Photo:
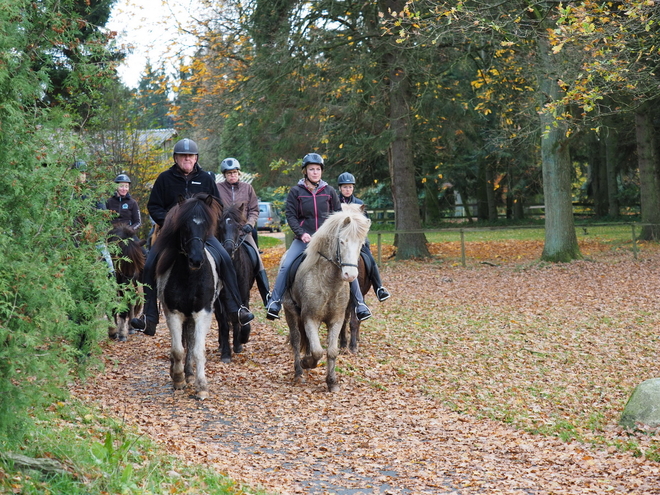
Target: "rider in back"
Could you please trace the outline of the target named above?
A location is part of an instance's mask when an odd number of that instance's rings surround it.
[[[258,269],[255,274],[257,286],[265,306],[269,295],[269,285],[267,275],[252,233],[256,229],[256,225],[259,214],[258,198],[253,187],[249,184],[240,180],[240,164],[238,160],[234,158],[225,158],[221,164],[221,172],[225,179],[217,184],[218,191],[223,205],[227,206],[234,205],[245,204],[247,209],[246,214],[246,223],[242,225],[242,229],[245,233],[245,241],[254,251],[258,260]]]
[[[378,266],[371,252],[368,237],[361,250],[362,254],[369,260],[371,266],[370,279],[374,291],[379,301],[382,302],[389,298],[390,294],[382,283]],[[364,205],[363,201],[353,195],[356,180],[354,176],[347,172],[340,174],[337,181],[340,192],[340,202],[346,204],[355,204]]]
[[[186,198],[200,192],[205,192],[219,199],[217,188],[213,177],[200,167],[198,161],[198,148],[196,143],[189,139],[182,139],[175,144],[173,152],[174,165],[159,175],[153,186],[147,207],[153,220],[162,227],[167,213],[178,201],[179,196]],[[219,269],[218,271],[228,294],[226,302],[232,314],[236,313],[239,322],[244,325],[250,322],[254,317],[252,313],[242,305],[233,264],[227,252],[215,237],[208,237],[207,246],[215,259]],[[144,269],[145,299],[144,313],[146,322],[136,319],[131,320],[131,325],[135,328],[143,328],[146,335],[154,335],[159,317],[155,281],[156,264],[160,253],[158,240],[156,241],[149,252]]]
[[[286,204],[286,215],[288,224],[296,237],[283,257],[272,294],[267,303],[267,319],[273,320],[279,317],[279,313],[281,309],[281,299],[287,288],[287,280],[289,268],[293,262],[305,249],[314,234],[330,214],[337,211],[341,211],[341,204],[336,191],[331,186],[321,179],[324,165],[324,159],[317,153],[309,153],[303,158],[302,165],[303,178],[289,191]],[[356,278],[350,285],[351,291],[358,319],[362,321],[371,317],[371,312],[364,302],[359,286],[359,282]]]
[[[115,194],[107,200],[105,204],[107,209],[117,212],[117,217],[113,219],[113,223],[123,223],[129,226],[137,232],[141,225],[141,217],[139,207],[136,201],[129,193],[131,181],[130,177],[124,173],[120,173],[114,180],[117,185],[117,189]]]

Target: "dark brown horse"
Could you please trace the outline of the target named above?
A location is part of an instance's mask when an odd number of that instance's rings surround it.
[[[247,250],[251,248],[245,245],[246,234],[241,228],[246,222],[245,206],[242,202],[240,205],[233,205],[225,208],[219,221],[218,238],[232,259],[237,279],[242,305],[249,308],[250,300],[250,292],[254,283],[256,267]],[[226,363],[231,362],[232,350],[230,343],[229,330],[230,325],[232,329],[233,350],[235,354],[243,351],[243,344],[248,342],[251,330],[250,324],[241,327],[237,320],[229,321],[227,317],[228,312],[224,302],[226,298],[224,294],[215,303],[214,310],[219,330],[219,349],[221,353],[221,360]]]
[[[118,296],[120,300],[120,309],[114,314],[115,326],[108,329],[109,337],[121,341],[126,341],[130,332],[130,322],[132,318],[139,316],[142,310],[143,302],[142,288],[139,284],[144,267],[145,259],[143,248],[145,241],[139,240],[131,226],[118,222],[108,234],[108,243],[110,247],[118,290]]]

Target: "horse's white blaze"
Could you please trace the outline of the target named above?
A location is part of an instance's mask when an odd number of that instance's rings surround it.
[[[192,220],[195,224],[199,225],[204,223],[204,221],[203,219],[198,217],[194,217]]]
[[[347,263],[353,265],[357,265],[359,260],[361,244],[354,242],[348,242],[342,250],[341,254],[343,263]],[[342,279],[350,283],[358,276],[358,270],[357,266],[342,266]]]

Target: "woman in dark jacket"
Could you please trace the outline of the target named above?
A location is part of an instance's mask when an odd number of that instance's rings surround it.
[[[290,247],[283,257],[273,290],[267,304],[267,319],[273,320],[279,317],[282,296],[287,288],[286,284],[289,270],[292,262],[304,251],[312,236],[319,228],[330,214],[341,210],[341,204],[336,191],[331,186],[321,179],[324,165],[323,157],[316,153],[309,153],[303,158],[302,165],[303,178],[289,192],[286,204],[286,215],[288,224],[293,232],[295,237]],[[357,317],[361,321],[371,318],[371,312],[364,302],[357,279],[351,283],[351,293],[355,304]]]
[[[368,238],[361,250],[363,256],[369,260],[371,269],[369,274],[373,289],[379,301],[382,302],[390,297],[390,294],[382,283],[378,266],[371,252]],[[347,171],[339,175],[337,182],[340,192],[340,202],[344,204],[353,204],[364,205],[363,201],[358,198],[353,194],[356,181],[354,176]]]
[[[138,203],[130,196],[129,191],[131,180],[127,174],[121,172],[114,180],[117,185],[117,190],[115,194],[106,201],[106,208],[117,213],[117,217],[113,219],[113,223],[123,223],[133,228],[136,232],[141,225],[141,217]]]

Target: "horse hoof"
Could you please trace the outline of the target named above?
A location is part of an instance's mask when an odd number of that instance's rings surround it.
[[[125,336],[120,336],[116,339],[121,342],[125,342],[129,339]]]
[[[221,362],[222,362],[226,364],[230,364],[232,360],[231,357],[221,357]]]
[[[196,396],[198,400],[204,400],[208,398],[209,396],[209,395],[208,391],[199,391]]]
[[[234,353],[236,353],[238,354],[243,352],[243,346],[240,344],[234,346]]]
[[[302,375],[296,375],[295,377],[294,375],[293,382],[295,384],[302,384],[306,383],[306,380],[304,376]]]
[[[184,389],[186,385],[185,381],[181,381],[183,382],[173,382],[173,388],[176,390],[180,390]]]
[[[334,393],[338,392],[340,390],[340,386],[337,384],[331,384],[333,385],[328,385],[328,388],[329,392]]]
[[[312,369],[316,368],[318,363],[311,356],[307,356],[302,359],[301,364],[303,368],[308,369]]]

